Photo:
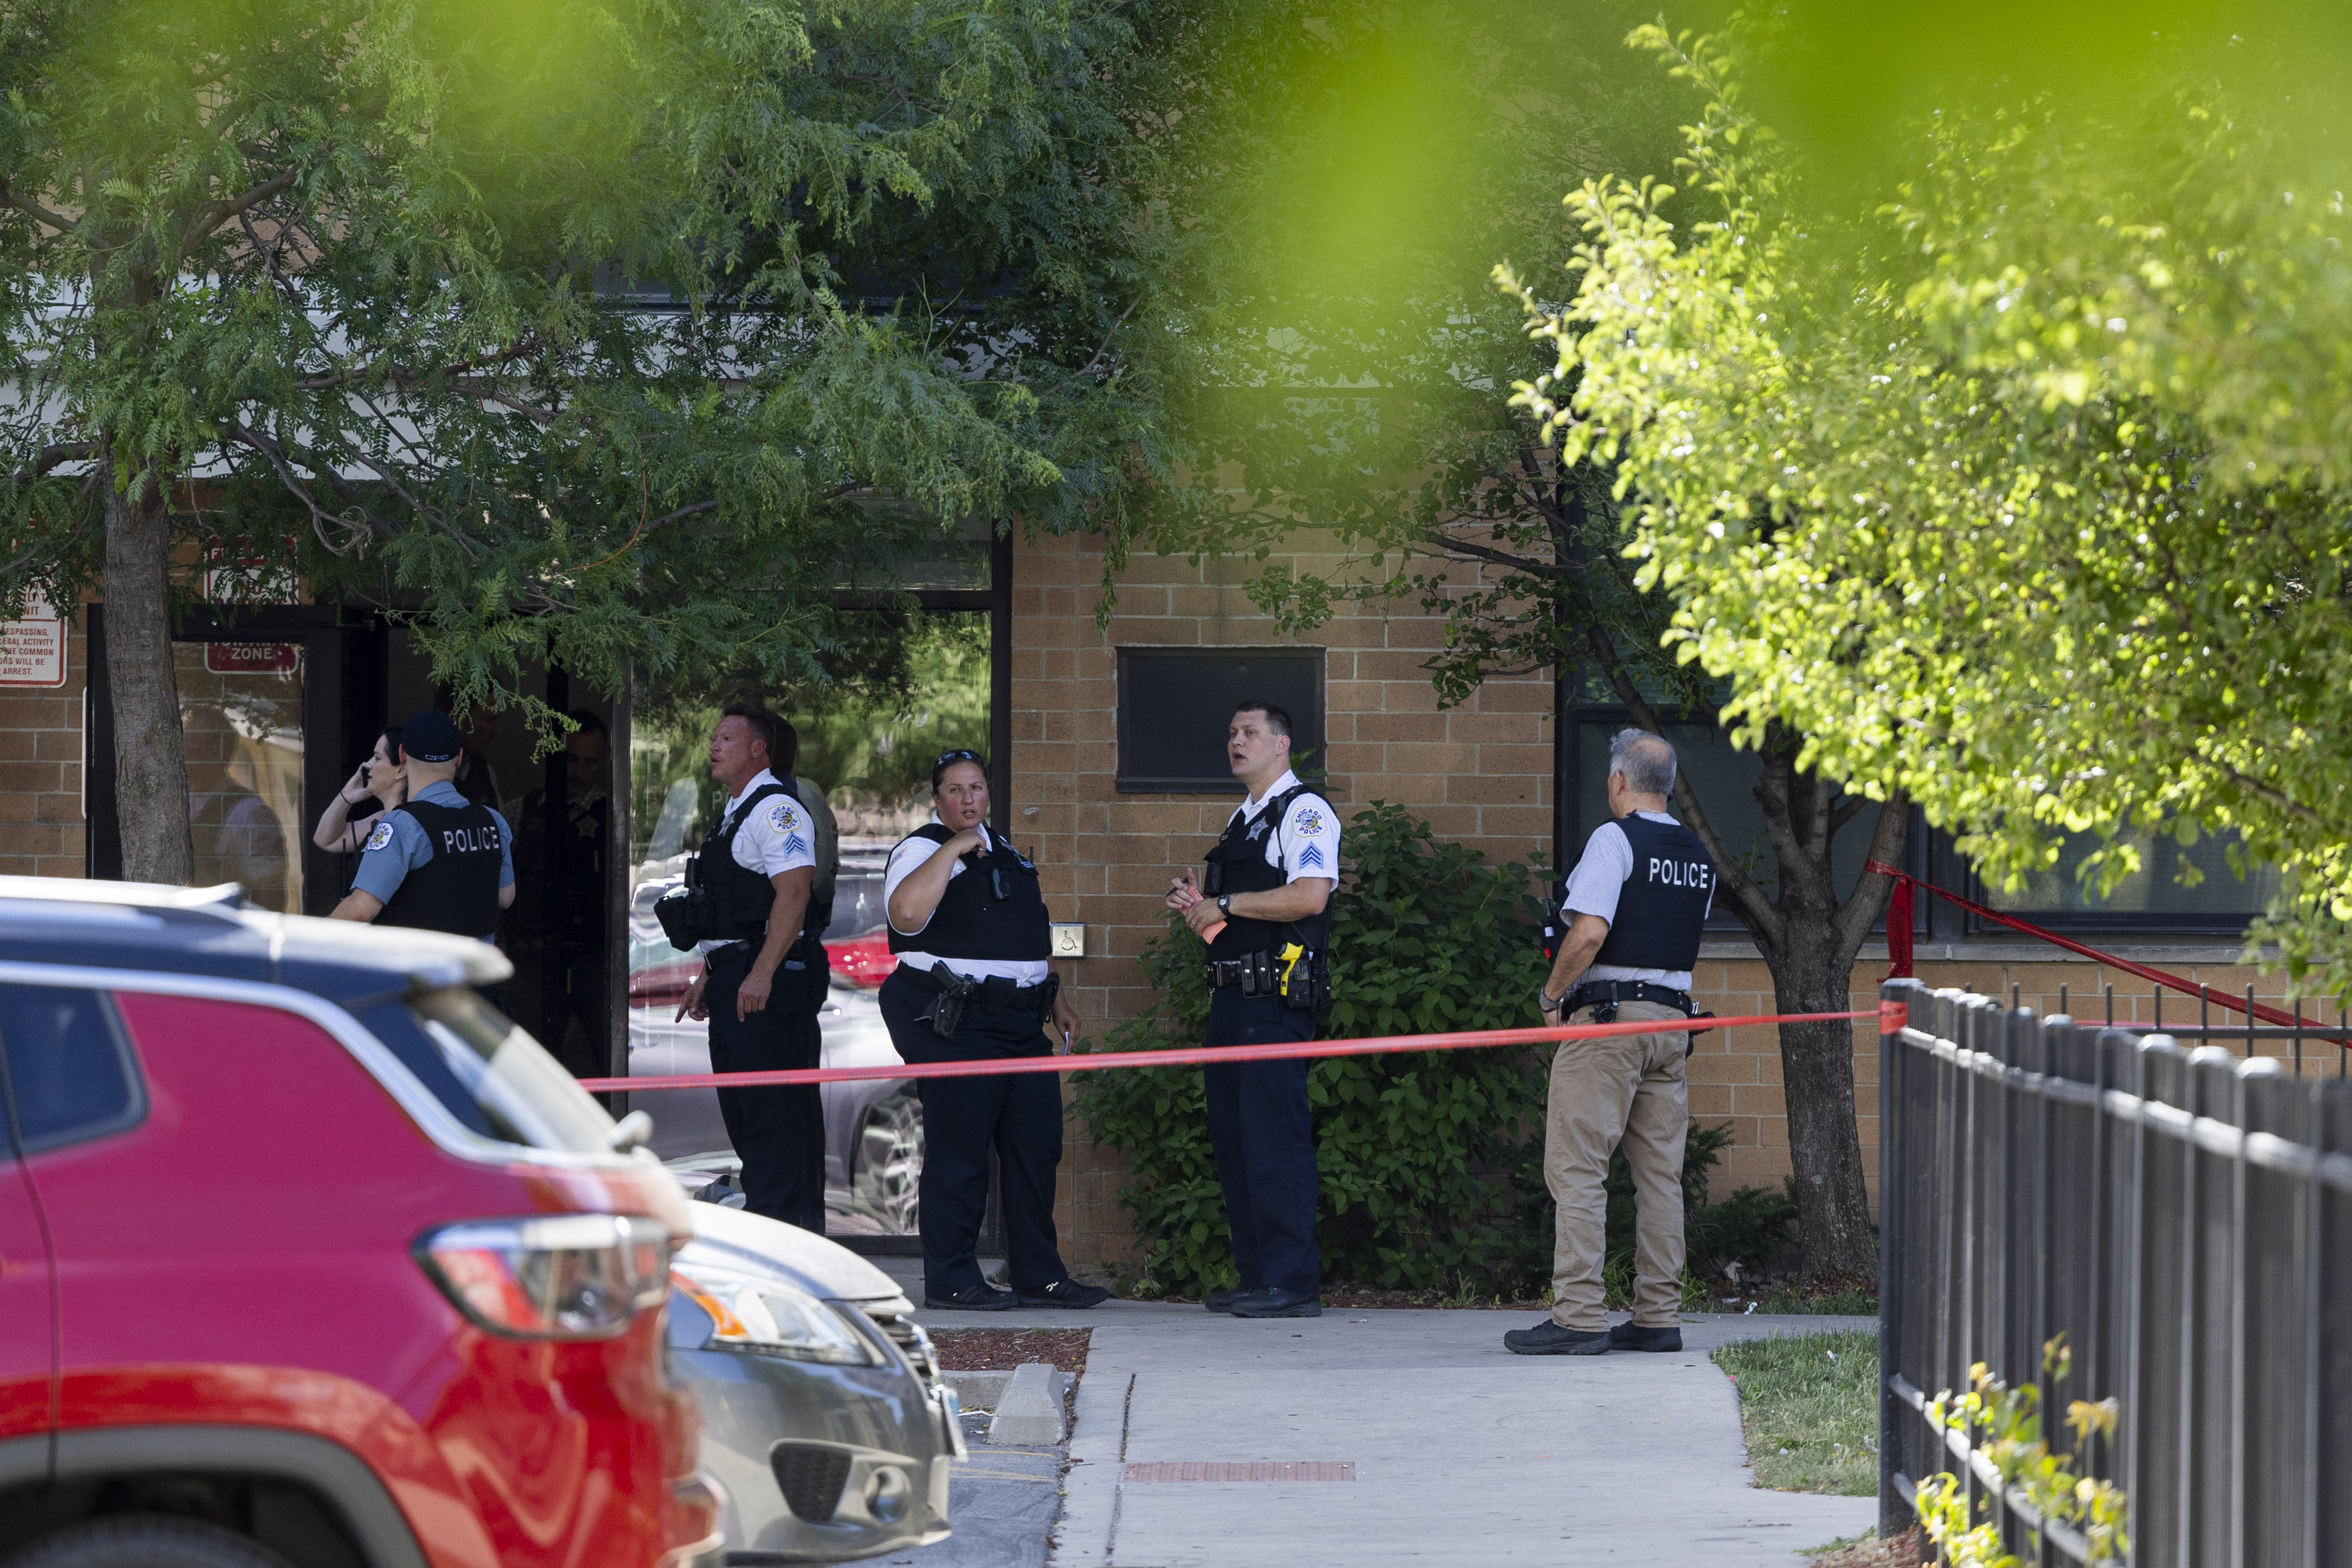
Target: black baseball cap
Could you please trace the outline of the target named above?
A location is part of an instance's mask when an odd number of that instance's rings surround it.
[[[438,710],[428,708],[418,712],[408,720],[402,731],[402,749],[408,758],[430,763],[447,763],[458,757],[462,745],[457,725],[449,715]]]

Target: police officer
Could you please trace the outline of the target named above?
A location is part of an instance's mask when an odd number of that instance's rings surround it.
[[[779,734],[775,719],[755,704],[737,702],[725,707],[709,747],[710,772],[730,797],[697,858],[699,874],[713,895],[713,925],[700,947],[705,962],[677,1015],[709,1021],[712,1070],[719,1073],[803,1069],[818,1066],[819,1044],[814,1018],[828,974],[824,952],[810,917],[815,847],[806,814],[771,769]],[[812,1084],[718,1090],[723,1120],[741,1163],[747,1209],[821,1234],[824,1229],[824,1133],[821,1090]]]
[[[507,927],[520,972],[529,962],[538,969],[549,1037],[543,1042],[576,1077],[597,1077],[607,1068],[611,1047],[606,1008],[606,853],[609,836],[609,733],[604,721],[592,710],[578,708],[566,715],[576,726],[564,742],[564,820],[551,836],[547,819],[547,790],[542,786],[507,805],[504,815],[519,825],[516,850],[520,899]]]
[[[1049,967],[1050,924],[1035,867],[984,826],[990,802],[985,764],[976,752],[960,748],[940,755],[932,771],[934,818],[893,847],[884,878],[891,950],[900,961],[879,991],[880,1008],[900,1058],[910,1063],[1034,1057],[1055,1049],[1044,1032],[1047,1019],[1066,1051],[1077,1022]],[[1032,1073],[918,1079],[926,1134],[919,1194],[927,1308],[1002,1311],[1016,1305],[1087,1309],[1108,1298],[1108,1290],[1069,1279],[1059,1252],[1053,1214],[1056,1172],[1062,1151],[1063,1099],[1055,1074]],[[987,1202],[991,1148],[1001,1166],[1011,1291],[993,1288],[982,1276],[975,1252]]]
[[[1251,700],[1238,706],[1229,724],[1228,762],[1248,794],[1208,857],[1205,891],[1189,871],[1173,883],[1168,901],[1205,941],[1213,997],[1204,1043],[1211,1046],[1304,1041],[1312,1037],[1326,984],[1330,900],[1338,877],[1340,830],[1333,807],[1290,770],[1292,718],[1273,703]],[[1203,1070],[1209,1127],[1240,1279],[1237,1289],[1212,1291],[1209,1309],[1247,1318],[1319,1317],[1319,1262],[1315,1234],[1318,1177],[1305,1058],[1208,1066]]]
[[[1680,1352],[1679,1294],[1685,1258],[1681,1178],[1687,1123],[1685,1065],[1690,1040],[1686,1031],[1562,1041],[1554,1054],[1548,1100],[1544,1172],[1557,1205],[1554,1301],[1551,1316],[1533,1328],[1506,1333],[1506,1347],[1519,1354],[1601,1354],[1613,1349]],[[1612,741],[1607,789],[1613,820],[1596,828],[1565,884],[1561,909],[1570,924],[1538,1001],[1546,1022],[1686,1021],[1692,1014],[1691,973],[1715,886],[1715,868],[1698,838],[1667,812],[1677,757],[1663,737],[1628,728]],[[1604,1183],[1612,1151],[1622,1143],[1632,1173],[1637,1208],[1634,1300],[1631,1321],[1610,1328],[1603,1310]]]
[[[364,840],[352,889],[332,912],[332,918],[443,931],[487,940],[494,934],[499,912],[516,897],[509,826],[497,810],[466,799],[453,784],[462,749],[457,726],[446,713],[430,708],[416,714],[400,730],[400,755],[408,795],[405,802],[383,813]]]

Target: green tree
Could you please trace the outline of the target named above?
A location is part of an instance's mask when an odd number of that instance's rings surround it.
[[[1602,5],[1536,13],[1465,0],[1399,16],[1381,7],[1257,7],[1217,26],[1213,7],[1191,38],[1200,62],[1181,79],[1205,85],[1156,149],[1195,225],[1172,270],[1171,316],[1186,322],[1194,367],[1171,393],[1171,425],[1203,483],[1181,492],[1160,528],[1160,548],[1266,557],[1307,542],[1308,563],[1274,563],[1250,589],[1288,632],[1311,630],[1346,603],[1418,606],[1447,620],[1447,641],[1428,663],[1441,702],[1465,700],[1488,675],[1561,668],[1652,730],[1715,702],[1717,686],[1661,648],[1672,601],[1640,590],[1621,553],[1624,524],[1605,468],[1563,462],[1507,407],[1506,389],[1549,365],[1549,345],[1528,343],[1517,305],[1492,292],[1492,258],[1558,251],[1557,190],[1581,174],[1668,168],[1697,95],[1629,61],[1620,41],[1641,8]],[[1765,747],[1757,795],[1767,828],[1762,861],[1723,836],[1685,779],[1675,803],[1724,870],[1723,902],[1754,934],[1784,1011],[1843,1011],[1855,952],[1884,909],[1886,887],[1874,877],[1840,889],[1832,847],[1848,821],[1872,811],[1871,853],[1900,858],[1908,810],[1850,795],[1800,762],[1801,736],[1776,726]],[[1851,1029],[1837,1024],[1786,1026],[1781,1050],[1808,1270],[1866,1273],[1874,1258],[1853,1089]]]
[[[1127,345],[1158,229],[1124,179],[1119,62],[1133,33],[1115,5],[1080,18],[1052,0],[757,7],[726,0],[5,0],[0,92],[0,611],[37,590],[68,606],[91,585],[104,594],[126,874],[171,882],[190,877],[184,767],[168,637],[194,561],[299,573],[318,599],[367,598],[406,616],[464,700],[509,692],[523,664],[551,658],[608,691],[635,666],[675,681],[750,668],[775,685],[822,676],[836,585],[887,586],[900,553],[964,515],[1122,529],[1150,380]]]
[[[1593,181],[1568,198],[1584,236],[1564,309],[1503,271],[1557,362],[1519,393],[1570,461],[1608,464],[1625,500],[1638,583],[1671,595],[1675,654],[1734,685],[1728,711],[1752,740],[1785,725],[1804,736],[1798,762],[1877,798],[1912,797],[1999,881],[2055,866],[2065,834],[2095,840],[2082,874],[2095,891],[2136,869],[2151,837],[2231,833],[2231,859],[2281,867],[2285,888],[2252,935],[2277,941],[2305,991],[2352,985],[2352,823],[2342,737],[2352,731],[2352,613],[2344,519],[2352,475],[2352,310],[2340,117],[2299,90],[2345,63],[2341,26],[2207,35],[2179,24],[2130,37],[2127,87],[2074,99],[2033,73],[1907,90],[1865,156],[1818,136],[1778,136],[1748,91],[1802,108],[1805,61],[1788,34],[1741,27],[1718,39],[1637,36],[1706,100],[1688,134],[1684,182],[1706,197],[1702,222],[1676,222],[1658,184]]]

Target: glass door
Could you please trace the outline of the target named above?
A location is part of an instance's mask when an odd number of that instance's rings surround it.
[[[299,642],[175,642],[173,658],[187,763],[190,819],[198,886],[238,882],[254,902],[278,912],[297,914],[304,910],[304,801],[303,650]]]

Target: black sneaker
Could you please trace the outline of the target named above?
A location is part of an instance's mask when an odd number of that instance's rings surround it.
[[[1629,1321],[1612,1326],[1609,1336],[1612,1348],[1622,1350],[1658,1352],[1679,1352],[1684,1349],[1679,1325],[1658,1327],[1640,1327]]]
[[[1111,1292],[1103,1287],[1086,1284],[1066,1278],[1042,1287],[1019,1289],[1017,1292],[1019,1302],[1024,1306],[1078,1309],[1092,1308],[1109,1299]]]
[[[1020,1300],[1013,1291],[997,1289],[982,1282],[949,1296],[936,1296],[926,1292],[924,1309],[934,1310],[1001,1311],[1011,1310]]]
[[[1235,1295],[1226,1310],[1234,1316],[1249,1319],[1308,1318],[1320,1316],[1323,1307],[1316,1291],[1286,1291],[1268,1286]]]
[[[1553,1354],[1583,1355],[1606,1354],[1612,1348],[1612,1334],[1606,1331],[1580,1331],[1565,1329],[1548,1318],[1531,1329],[1507,1331],[1504,1337],[1505,1347],[1514,1353],[1527,1355]]]
[[[1226,1313],[1231,1311],[1235,1301],[1254,1289],[1235,1287],[1210,1290],[1204,1299],[1204,1308],[1213,1312]]]

